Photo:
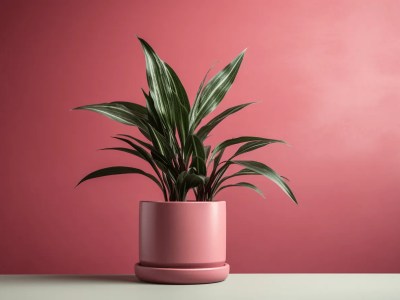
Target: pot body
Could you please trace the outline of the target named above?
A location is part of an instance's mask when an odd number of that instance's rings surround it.
[[[219,267],[224,265],[226,260],[226,204],[224,201],[202,202],[189,201],[183,202],[160,202],[140,201],[139,244],[139,257],[141,266],[164,268],[206,268]]]

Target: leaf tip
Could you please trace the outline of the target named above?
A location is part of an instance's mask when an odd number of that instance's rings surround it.
[[[76,184],[74,188],[77,188],[83,181],[83,179],[81,180]]]

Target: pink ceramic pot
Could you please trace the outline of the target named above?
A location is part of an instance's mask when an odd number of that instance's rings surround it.
[[[201,202],[190,201],[182,202],[161,202],[141,201],[140,206],[139,247],[139,257],[140,261],[135,268],[137,276],[146,281],[169,283],[207,283],[225,280],[229,272],[229,265],[225,264],[226,258],[226,205],[225,201]]]

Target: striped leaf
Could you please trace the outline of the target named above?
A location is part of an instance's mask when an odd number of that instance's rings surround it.
[[[205,125],[200,128],[196,134],[199,138],[201,140],[202,140],[206,139],[209,133],[221,122],[227,117],[237,112],[251,104],[255,103],[253,102],[249,102],[251,103],[247,103],[235,106],[227,109],[223,112],[218,115],[211,120]]]
[[[219,144],[213,149],[211,157],[212,159],[219,151],[223,150],[228,147],[234,145],[247,142],[254,142],[256,141],[261,142],[265,142],[266,144],[277,143],[285,143],[285,142],[281,140],[270,139],[259,137],[247,136],[243,136],[237,138],[229,139]]]
[[[279,174],[277,174],[274,170],[267,166],[262,163],[254,161],[233,160],[232,163],[235,164],[242,166],[255,172],[266,177],[275,183],[297,204],[297,201],[293,193],[289,187]]]
[[[145,54],[147,78],[150,90],[150,94],[154,101],[154,106],[159,116],[166,121],[166,125],[172,129],[173,132],[177,126],[181,142],[185,140],[188,130],[188,117],[190,108],[190,104],[185,90],[181,82],[176,74],[171,67],[164,62],[159,57],[148,43],[142,39],[138,38],[143,48]]]
[[[221,179],[216,182],[215,183],[215,189],[218,189],[222,183],[232,178],[240,176],[253,175],[260,175],[260,174],[253,171],[245,168],[241,170],[230,175],[223,177],[221,175]]]
[[[155,108],[154,101],[150,95],[148,94],[142,89],[142,91],[144,95],[146,100],[146,104],[148,112],[148,122],[149,122],[151,126],[160,131],[163,131],[163,126],[162,121]]]
[[[106,116],[114,120],[124,124],[132,126],[145,127],[144,125],[147,117],[147,109],[137,104],[126,102],[111,102],[109,103],[104,103],[87,105],[74,108],[74,110],[87,110],[96,112]],[[132,104],[128,107],[127,103]]]
[[[148,126],[149,132],[151,139],[152,142],[156,150],[167,159],[172,159],[176,156],[175,155],[170,143],[167,140],[165,136],[164,136],[155,129],[150,126]]]
[[[255,191],[265,199],[265,197],[262,191],[254,185],[250,183],[246,182],[238,182],[240,183],[225,185],[218,189],[215,195],[219,193],[222,190],[231,187],[245,187]]]
[[[270,144],[270,141],[266,141],[262,140],[263,141],[254,141],[248,142],[241,146],[234,154],[232,158],[245,153],[252,151]]]
[[[237,74],[244,56],[245,51],[243,51],[228,65],[211,79],[201,91],[199,96],[196,100],[192,109],[190,112],[190,126],[192,132],[204,118],[215,109],[222,100],[230,88]]]

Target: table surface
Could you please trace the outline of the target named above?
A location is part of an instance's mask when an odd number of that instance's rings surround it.
[[[139,281],[134,275],[0,275],[0,300],[27,299],[129,299],[160,299],[164,300],[171,299],[177,300],[182,299],[188,300],[207,299],[277,299],[300,300],[321,299],[325,300],[336,299],[351,300],[355,299],[400,300],[400,274],[231,274],[226,281],[220,283],[197,285],[165,285],[144,283]]]

